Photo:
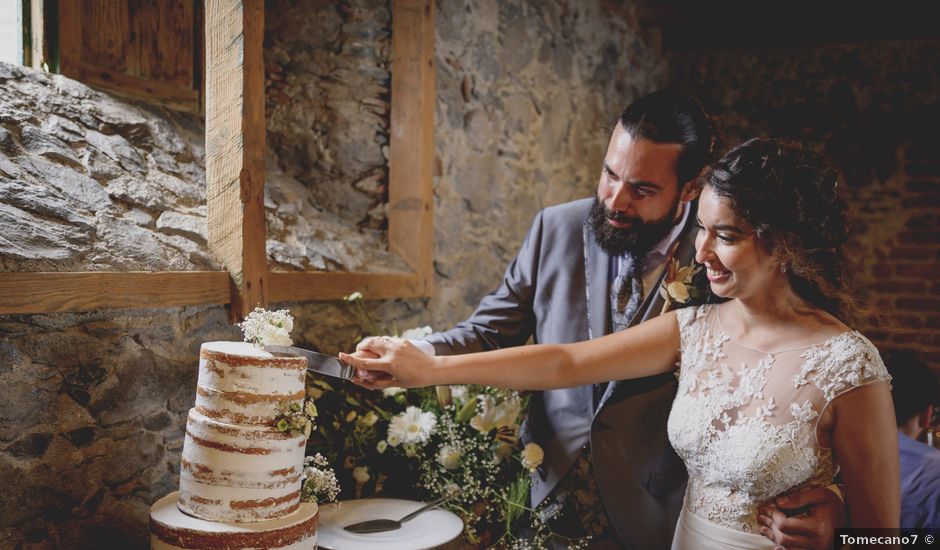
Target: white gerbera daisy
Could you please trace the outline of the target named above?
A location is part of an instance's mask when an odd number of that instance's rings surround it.
[[[423,411],[417,407],[409,406],[406,411],[393,417],[389,423],[388,434],[389,443],[392,444],[392,439],[408,444],[422,444],[426,442],[436,427],[437,420],[433,413]]]

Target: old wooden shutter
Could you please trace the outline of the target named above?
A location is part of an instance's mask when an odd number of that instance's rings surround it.
[[[130,96],[154,101],[180,109],[197,112],[202,110],[203,39],[202,2],[198,0],[58,0],[60,68],[62,74],[96,87]]]

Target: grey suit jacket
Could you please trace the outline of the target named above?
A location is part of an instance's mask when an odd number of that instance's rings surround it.
[[[684,466],[667,441],[666,422],[677,387],[673,374],[610,383],[595,412],[592,385],[533,394],[522,438],[539,443],[545,451],[545,462],[532,479],[532,504],[541,502],[569,470],[586,444],[591,444],[591,455],[601,498],[612,524],[626,547],[648,549],[669,548],[687,480]],[[439,355],[456,354],[523,345],[531,338],[537,343],[571,343],[610,333],[609,291],[611,258],[599,247],[586,223],[593,199],[584,199],[544,209],[537,214],[518,254],[507,269],[501,286],[483,299],[470,318],[448,331],[427,337]],[[674,255],[682,265],[688,265],[694,255],[693,210]],[[656,287],[649,295],[634,319],[633,324],[659,314],[664,303]]]

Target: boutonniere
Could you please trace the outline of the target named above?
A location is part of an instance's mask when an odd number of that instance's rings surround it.
[[[679,268],[677,259],[673,258],[668,262],[666,275],[660,287],[660,295],[665,299],[661,314],[666,312],[673,304],[687,304],[693,299],[701,297],[702,291],[696,287],[693,281],[694,276],[701,270],[702,266],[693,264]]]

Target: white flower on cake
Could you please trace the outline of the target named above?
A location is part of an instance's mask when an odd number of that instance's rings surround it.
[[[530,443],[525,446],[522,452],[521,458],[523,466],[532,471],[538,468],[544,460],[544,451],[538,444]]]
[[[390,421],[388,431],[388,441],[390,445],[395,446],[400,443],[411,444],[418,444],[426,442],[433,433],[437,422],[435,415],[430,412],[424,412],[419,407],[409,406],[404,413],[394,416]]]
[[[269,311],[261,308],[257,308],[245,318],[243,323],[237,325],[244,331],[244,341],[251,343],[262,348],[267,345],[274,345],[289,346],[293,343],[290,337],[290,333],[293,328],[293,319],[288,310]]]
[[[462,454],[460,450],[449,445],[445,445],[440,448],[438,455],[438,461],[446,470],[456,470],[460,465],[460,460]]]

